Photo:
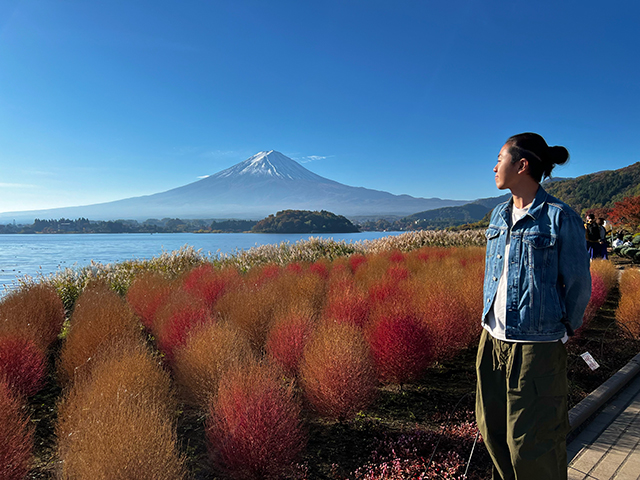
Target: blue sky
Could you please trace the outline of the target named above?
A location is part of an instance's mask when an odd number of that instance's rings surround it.
[[[313,172],[346,184],[417,196],[462,199],[497,196],[492,169],[501,146],[508,136],[525,131],[539,132],[552,144],[566,145],[572,160],[555,171],[556,176],[571,177],[606,169],[620,168],[640,160],[640,43],[638,2],[476,0],[312,1],[127,1],[5,0],[0,3],[0,212],[88,204],[154,193],[187,184],[239,162],[262,150],[277,150],[301,162]]]

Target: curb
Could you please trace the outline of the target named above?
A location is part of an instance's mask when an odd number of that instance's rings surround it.
[[[627,364],[571,409],[569,413],[570,431],[573,431],[581,425],[609,400],[623,387],[633,379],[640,371],[640,352],[630,360]]]

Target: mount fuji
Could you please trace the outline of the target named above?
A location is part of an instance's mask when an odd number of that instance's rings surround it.
[[[315,174],[282,153],[271,150],[257,153],[248,159],[229,168],[190,184],[156,194],[91,205],[43,210],[0,213],[0,221],[13,221],[32,222],[35,218],[48,219],[85,217],[94,220],[131,219],[140,220],[169,217],[211,219],[235,218],[256,220],[285,209],[308,210],[326,210],[349,217],[404,216],[436,208],[461,205],[469,202],[434,198],[418,198],[407,195],[394,195],[387,192],[358,187],[348,186]]]

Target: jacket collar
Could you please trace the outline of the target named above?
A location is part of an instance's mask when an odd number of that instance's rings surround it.
[[[540,214],[547,200],[548,194],[540,185],[535,196],[527,213],[527,215],[531,217],[536,221]],[[510,219],[510,211],[513,204],[513,197],[506,204],[507,208],[503,208],[500,214],[502,218],[506,225],[509,225]]]

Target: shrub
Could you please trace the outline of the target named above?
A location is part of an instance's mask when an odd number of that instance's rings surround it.
[[[401,384],[418,378],[432,361],[434,354],[433,340],[423,322],[415,313],[401,310],[391,311],[378,315],[367,328],[367,336],[375,364],[378,378],[381,382]]]
[[[176,350],[172,367],[175,380],[182,397],[187,403],[207,409],[211,399],[217,392],[220,379],[226,372],[237,369],[246,364],[251,362],[253,355],[249,342],[237,329],[223,322],[219,322],[205,325],[192,331],[189,335],[184,345]]]
[[[64,307],[56,292],[55,288],[44,283],[37,283],[23,286],[19,289],[8,294],[0,303],[0,332],[8,333],[31,339],[44,351],[56,340],[61,331],[65,318]]]
[[[330,287],[327,302],[324,309],[323,316],[326,321],[333,321],[339,323],[346,323],[360,327],[363,327],[367,322],[369,318],[371,303],[367,299],[366,294],[359,289],[354,281],[350,278],[346,278],[335,281]]]
[[[314,329],[314,323],[309,316],[295,313],[291,313],[275,321],[268,335],[266,345],[266,351],[270,358],[283,369],[287,375],[294,376],[297,374],[300,362],[303,356],[304,349]]]
[[[25,479],[29,471],[33,446],[33,429],[29,423],[29,419],[24,416],[20,402],[12,393],[9,385],[0,378],[0,477],[4,480],[21,480]]]
[[[227,268],[221,271],[216,269],[212,264],[204,264],[195,268],[187,273],[183,281],[183,289],[198,298],[204,301],[208,308],[212,309],[218,299],[225,291],[229,287],[237,287],[240,282],[239,272],[234,268]]]
[[[68,383],[77,377],[87,374],[90,370],[92,365],[114,344],[125,342],[139,344],[141,337],[141,331],[138,323],[132,311],[119,295],[114,292],[103,282],[94,282],[87,286],[79,297],[73,314],[70,321],[70,326],[61,350],[58,363],[58,370],[59,380],[64,384]]]
[[[479,328],[479,316],[473,318],[457,291],[432,286],[429,293],[425,294],[424,319],[433,339],[435,361],[441,361],[452,357],[461,350],[469,346],[477,336]]]
[[[355,273],[358,268],[363,265],[367,261],[367,257],[361,254],[354,254],[350,256],[349,256],[348,260],[350,268],[353,273]]]
[[[277,371],[265,365],[256,364],[229,373],[221,380],[219,394],[212,403],[206,432],[210,454],[214,461],[235,478],[284,478],[300,454],[305,444],[305,438],[300,421],[300,408],[294,396],[292,385],[282,383]]]
[[[320,326],[305,348],[300,372],[305,398],[321,415],[340,420],[344,420],[352,417],[371,403],[376,393],[376,379],[375,370],[369,347],[362,332],[355,327],[345,324],[326,324]]]
[[[147,329],[153,329],[156,314],[167,298],[175,287],[165,276],[157,272],[145,272],[134,279],[127,293],[127,300],[132,309]]]
[[[184,291],[176,290],[168,299],[157,315],[157,320],[153,332],[156,336],[157,346],[166,356],[169,361],[173,361],[174,350],[184,344],[190,331],[195,328],[205,324],[213,322],[213,318],[204,301]]]
[[[606,301],[608,291],[607,290],[605,283],[598,273],[591,271],[591,296],[583,317],[583,327],[587,326],[589,323],[595,316],[598,311]]]
[[[159,479],[176,479],[184,477],[184,459],[178,452],[176,437],[176,404],[169,375],[162,368],[158,359],[149,353],[144,345],[124,344],[112,347],[109,355],[98,360],[90,374],[76,381],[60,403],[56,433],[58,440],[58,454],[62,464],[61,478],[130,479],[148,478]]]
[[[616,312],[616,319],[618,323],[627,333],[635,338],[640,338],[640,271],[633,269],[627,269],[622,272],[620,279],[620,287],[621,297]]]
[[[257,354],[262,354],[268,333],[277,311],[282,308],[282,304],[290,301],[280,289],[278,282],[259,282],[259,285],[252,285],[248,279],[243,288],[225,294],[216,305],[216,311],[220,317],[236,327],[244,334]]]
[[[143,406],[122,402],[112,404],[101,403],[99,408],[88,410],[77,418],[71,436],[67,439],[68,443],[59,452],[62,467],[60,478],[65,479],[135,480],[143,478],[151,478],[155,480],[173,480],[185,478],[184,458],[178,451],[175,423],[162,415],[162,411],[157,405]]]
[[[611,261],[602,259],[593,259],[590,265],[591,274],[597,274],[604,283],[606,289],[607,295],[612,289],[616,287],[618,283],[619,273],[615,266]]]
[[[46,360],[44,352],[30,339],[26,339],[18,337],[6,335],[0,335],[0,379],[4,378],[12,390],[20,395],[28,397],[33,395],[39,391],[43,385],[46,373]]]

